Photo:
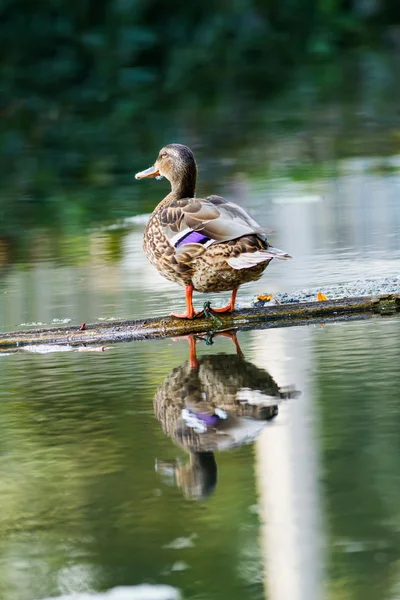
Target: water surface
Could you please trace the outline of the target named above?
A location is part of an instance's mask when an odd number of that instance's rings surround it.
[[[323,176],[318,176],[311,166],[312,181],[301,182],[282,177],[271,179],[267,177],[248,180],[243,173],[237,172],[225,181],[221,193],[245,206],[263,226],[272,230],[268,237],[272,244],[287,251],[295,258],[291,261],[272,261],[261,281],[244,286],[238,294],[239,306],[248,304],[259,294],[282,292],[360,280],[398,276],[400,252],[400,176],[397,170],[376,172],[379,165],[399,164],[399,156],[383,159],[352,159],[335,162]],[[94,321],[99,318],[131,319],[180,310],[184,303],[183,289],[162,278],[148,262],[142,250],[143,228],[148,216],[142,215],[108,226],[61,235],[47,230],[32,230],[26,234],[29,243],[25,253],[6,266],[0,276],[0,329],[12,330],[23,324],[60,322],[68,318],[74,324]],[[169,186],[167,181],[132,181],[132,186],[139,186],[143,196],[156,194],[155,203],[167,193]],[[208,295],[216,307],[224,304],[229,294]],[[195,302],[202,306],[206,296],[195,293]],[[214,191],[201,186],[201,169],[199,194]]]
[[[32,600],[143,583],[168,584],[195,600],[315,600],[336,598],[388,600],[398,596],[400,550],[399,405],[399,317],[378,317],[362,321],[239,333],[240,349],[231,340],[218,336],[212,345],[197,341],[197,363],[186,339],[115,344],[107,351],[0,354],[0,600]],[[163,142],[179,141],[194,146],[200,170],[198,194],[219,193],[240,203],[270,232],[269,241],[293,255],[293,261],[271,263],[261,281],[240,288],[239,305],[249,305],[257,295],[342,284],[399,276],[400,247],[400,180],[395,76],[390,98],[385,87],[363,88],[340,103],[318,102],[310,91],[284,99],[283,106],[258,107],[257,113],[225,116],[225,106],[201,117],[188,111],[185,122],[154,137],[154,156],[130,148],[124,135],[125,160],[132,150],[132,179],[124,170],[124,188],[90,180],[79,191],[49,190],[43,206],[58,206],[56,222],[47,213],[33,226],[21,211],[0,232],[0,330],[160,315],[183,308],[183,289],[163,279],[144,257],[141,240],[148,213],[168,191],[167,182],[134,181],[133,173],[149,166]],[[100,194],[98,219],[89,223],[79,217]],[[227,295],[208,295],[214,307],[224,303]],[[206,297],[195,293],[195,306],[201,306]],[[5,214],[13,212],[4,197]]]
[[[198,366],[188,364],[188,341],[151,341],[116,345],[104,353],[65,352],[42,355],[23,353],[0,358],[2,416],[0,470],[2,489],[0,504],[0,597],[9,600],[30,600],[89,590],[99,591],[143,582],[167,583],[181,590],[185,598],[271,598],[330,598],[339,593],[352,598],[391,598],[400,582],[396,565],[400,558],[398,507],[400,498],[398,454],[399,322],[396,318],[242,333],[238,338],[245,358],[239,358],[232,340],[217,337],[212,346],[197,342]],[[203,434],[183,434],[178,422],[184,404],[196,408],[198,386],[213,400],[227,394],[224,381],[217,373],[222,360],[223,368],[239,376],[246,400],[277,406],[278,415],[246,413],[246,435],[238,435],[236,426],[210,438],[207,449],[195,443]]]

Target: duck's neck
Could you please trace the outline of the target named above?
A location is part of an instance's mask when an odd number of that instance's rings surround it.
[[[173,201],[184,198],[191,198],[195,197],[196,188],[197,172],[192,172],[186,171],[183,177],[175,178],[177,179],[170,180],[171,186],[171,191],[164,199],[161,204],[163,205],[168,204]]]
[[[171,193],[176,199],[187,198],[191,198],[195,196],[196,185],[197,175],[197,170],[185,170],[181,176],[175,179],[171,180]]]

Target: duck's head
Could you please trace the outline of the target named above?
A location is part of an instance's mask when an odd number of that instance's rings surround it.
[[[135,175],[135,179],[150,178],[159,178],[164,177],[170,181],[173,188],[179,186],[184,182],[196,182],[197,174],[197,167],[193,153],[187,146],[180,144],[170,144],[163,147],[160,151],[154,165],[143,171],[139,172]]]

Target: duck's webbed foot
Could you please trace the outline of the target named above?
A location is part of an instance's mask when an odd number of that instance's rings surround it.
[[[233,312],[235,309],[231,307],[230,303],[228,306],[217,308],[211,308],[212,312],[219,313]]]
[[[193,319],[199,313],[193,308],[192,298],[194,287],[191,285],[185,285],[186,305],[186,309],[185,313],[171,313],[171,316],[178,318],[187,319]]]
[[[174,317],[177,319],[194,319],[197,314],[200,314],[196,311],[198,310],[195,310],[191,312],[179,313],[170,313],[171,318],[172,317]]]
[[[170,316],[172,316],[176,318],[187,319],[191,319],[195,318],[196,315],[199,314],[198,311],[196,311],[192,306],[192,310],[188,310],[184,313],[170,313]]]
[[[227,306],[219,308],[214,308],[210,309],[214,312],[219,313],[231,312],[235,311],[235,304],[237,292],[237,289],[236,289],[232,291],[232,294],[230,302]]]

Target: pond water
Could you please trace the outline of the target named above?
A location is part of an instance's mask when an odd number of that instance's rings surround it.
[[[239,202],[266,228],[273,229],[268,237],[273,245],[288,252],[295,258],[291,261],[272,261],[261,281],[244,286],[238,294],[238,306],[248,305],[258,294],[283,292],[362,280],[398,276],[400,252],[400,154],[381,158],[344,159],[332,162],[326,172],[318,176],[312,164],[305,172],[312,177],[309,181],[297,181],[283,176],[272,179],[266,176],[248,180],[243,173],[234,172],[217,191]],[[182,288],[164,279],[148,262],[142,250],[143,227],[149,215],[141,214],[90,230],[79,229],[62,233],[46,229],[28,230],[25,235],[25,252],[16,255],[11,264],[4,250],[5,265],[0,278],[0,332],[38,324],[93,322],[97,319],[129,319],[163,314],[184,308],[184,294]],[[167,193],[170,184],[153,180],[134,181],[132,175],[132,189],[155,198],[154,205]],[[207,296],[215,306],[226,304],[230,293],[218,295],[195,294],[195,302],[202,304]],[[199,193],[211,193],[212,189],[201,185],[201,157]],[[223,157],[215,159],[223,168]],[[138,164],[137,169],[148,165]]]
[[[197,341],[197,361],[190,364],[187,340],[150,341],[116,345],[102,353],[14,354],[0,357],[1,390],[0,499],[0,599],[28,600],[143,583],[168,584],[180,590],[183,598],[216,599],[311,599],[336,597],[393,599],[400,585],[400,523],[399,410],[400,362],[399,318],[395,317],[364,321],[238,333],[242,356],[230,339],[216,337],[212,346]],[[183,406],[190,409],[204,425],[206,413],[216,419],[208,432],[197,433],[182,415]]]
[[[33,600],[126,587],[128,600],[136,598],[130,587],[143,583],[171,585],[183,598],[201,600],[315,600],[333,598],[387,600],[398,597],[400,588],[400,476],[399,455],[400,323],[398,317],[377,317],[366,320],[322,325],[241,332],[236,340],[218,336],[209,344],[193,340],[162,340],[113,345],[107,352],[0,353],[0,600]],[[263,131],[228,155],[226,147],[210,158],[206,145],[198,142],[199,194],[220,193],[244,205],[262,225],[273,230],[268,239],[295,257],[283,264],[273,260],[262,280],[239,291],[239,306],[249,305],[256,295],[347,284],[361,291],[364,281],[398,277],[400,253],[400,156],[398,152],[398,129],[389,134],[391,123],[355,133],[343,116],[339,135],[328,115],[332,127],[317,132],[318,116],[308,113],[315,130],[276,138],[271,151]],[[63,227],[26,228],[16,249],[6,236],[0,238],[0,332],[34,326],[153,316],[184,308],[183,290],[165,280],[147,263],[142,250],[142,233],[149,209],[167,193],[166,182],[133,181],[133,173],[149,166],[147,154],[145,165],[136,157],[132,172],[132,212],[126,209],[119,219],[83,228],[66,222]],[[223,303],[227,295],[210,295],[214,307]],[[195,294],[195,304],[201,306],[206,297]]]

